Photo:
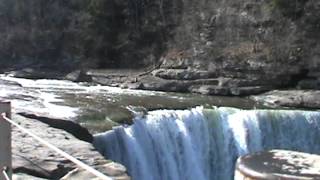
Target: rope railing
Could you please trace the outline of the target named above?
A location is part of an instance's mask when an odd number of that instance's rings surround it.
[[[74,163],[78,166],[89,172],[99,178],[103,180],[111,180],[113,179],[109,177],[100,172],[77,159],[60,149],[41,138],[28,130],[20,125],[9,118],[7,117],[5,113],[2,113],[1,115],[3,119],[10,123],[12,125],[16,127],[24,133],[25,133],[37,140],[39,142],[51,149],[55,151],[57,153]],[[5,172],[4,170],[3,173]],[[5,175],[7,175],[6,173]]]
[[[3,168],[2,171],[3,176],[5,179],[6,180],[10,180],[10,179],[7,173],[5,168]]]

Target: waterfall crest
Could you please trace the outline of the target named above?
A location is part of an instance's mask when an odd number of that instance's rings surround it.
[[[98,150],[104,154],[108,158],[121,163],[125,165],[133,179],[146,180],[224,180],[233,179],[234,164],[237,158],[242,155],[263,150],[274,149],[285,149],[320,154],[320,112],[276,110],[241,110],[233,108],[223,108],[205,109],[198,107],[190,110],[159,110],[150,112],[144,117],[138,117],[134,119],[134,125],[127,127],[118,127],[108,132],[96,135],[94,143]]]

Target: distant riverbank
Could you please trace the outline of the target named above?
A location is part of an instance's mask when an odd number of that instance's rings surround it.
[[[75,82],[81,82],[93,85],[101,85],[115,87],[119,87],[123,89],[135,89],[151,91],[168,92],[176,92],[190,94],[199,94],[213,96],[240,97],[246,97],[266,106],[275,107],[282,107],[306,109],[320,109],[319,98],[320,90],[308,88],[307,89],[295,88],[289,88],[281,89],[273,87],[268,88],[261,86],[243,86],[247,83],[251,83],[249,81],[241,79],[225,78],[211,78],[209,72],[199,71],[168,71],[165,73],[159,69],[151,69],[153,68],[139,70],[129,69],[124,69],[76,70],[68,73],[64,73],[51,70],[47,72],[46,71],[29,68],[18,70],[5,72],[7,75],[20,78],[39,79],[52,79],[69,80]]]

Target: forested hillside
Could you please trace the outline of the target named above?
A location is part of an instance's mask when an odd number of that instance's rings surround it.
[[[0,59],[2,63],[9,63],[18,61],[27,64],[37,63],[44,64],[50,63],[50,65],[62,63],[66,65],[73,65],[80,62],[86,65],[88,64],[94,67],[104,68],[129,67],[134,68],[146,63],[152,63],[158,59],[165,48],[165,44],[175,23],[171,22],[175,15],[167,11],[173,11],[174,6],[171,1],[163,2],[159,1],[149,2],[145,1],[101,0],[31,0],[27,1],[17,0],[0,0]]]

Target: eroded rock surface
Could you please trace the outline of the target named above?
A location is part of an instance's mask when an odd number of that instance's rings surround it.
[[[34,140],[33,138],[23,133],[13,126],[12,135],[13,169],[15,173],[23,173],[38,177],[49,179],[59,179],[77,167],[75,164],[62,157],[43,145]],[[96,168],[101,172],[112,177],[120,178],[125,177],[128,179],[125,168],[118,168],[116,173],[114,173],[115,169],[115,163],[107,160],[98,153],[91,144],[80,140],[76,138],[68,132],[54,128],[37,120],[26,118],[17,114],[13,114],[12,118],[18,123],[43,139],[59,148],[92,167]]]
[[[320,109],[320,91],[318,90],[276,90],[268,92],[267,93],[255,96],[252,96],[253,99],[259,102],[264,103],[268,106],[279,107],[286,107],[301,108],[316,109]]]

